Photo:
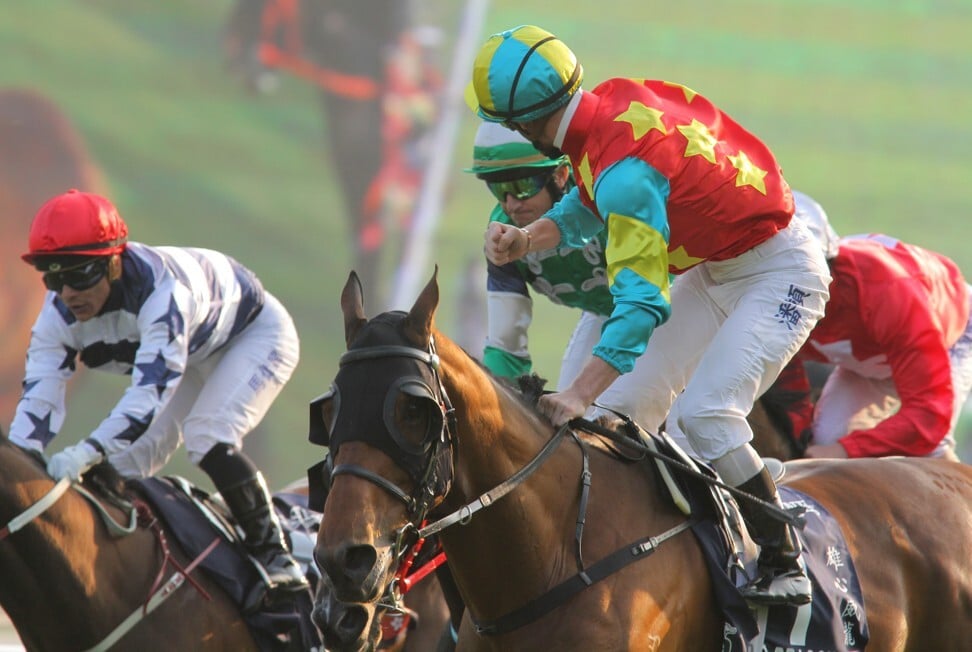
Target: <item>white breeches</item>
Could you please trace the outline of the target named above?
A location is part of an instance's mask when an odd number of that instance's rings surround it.
[[[291,317],[275,297],[267,293],[264,307],[254,321],[220,350],[201,362],[188,367],[173,396],[145,433],[126,449],[108,459],[125,477],[147,477],[155,474],[165,465],[183,440],[190,460],[196,465],[217,442],[240,447],[243,437],[257,426],[291,376],[299,359],[299,339]]]
[[[831,278],[821,248],[800,220],[792,220],[789,226],[765,242],[732,260],[702,263],[686,272],[672,284],[672,317],[652,335],[643,357],[649,366],[639,388],[645,400],[641,425],[651,431],[668,418],[667,431],[693,455],[711,462],[748,443],[753,435],[746,419],[757,397],[772,384],[782,369],[803,344],[816,323],[823,315]]]

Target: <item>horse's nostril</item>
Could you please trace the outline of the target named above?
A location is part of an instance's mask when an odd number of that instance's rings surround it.
[[[353,640],[361,636],[368,621],[368,613],[363,607],[355,605],[356,606],[349,606],[337,624],[337,628],[344,640]]]
[[[350,574],[358,574],[365,575],[369,574],[377,562],[378,556],[377,551],[373,546],[367,545],[350,546],[346,551],[344,564]]]
[[[333,549],[318,549],[315,553],[316,559],[327,577],[332,590],[340,600],[347,602],[371,602],[381,591],[380,579],[379,554],[377,549],[367,544],[359,544]]]

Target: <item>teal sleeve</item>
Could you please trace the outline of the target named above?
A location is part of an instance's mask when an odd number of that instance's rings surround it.
[[[561,236],[560,247],[582,248],[605,229],[602,220],[583,204],[579,196],[576,185],[569,191],[548,211],[542,216],[550,219],[556,223],[560,231]]]
[[[630,373],[637,358],[644,353],[648,340],[657,326],[667,321],[671,313],[667,251],[670,234],[666,206],[670,190],[667,179],[641,159],[627,158],[603,171],[595,186],[595,201],[599,211],[608,221],[608,239],[607,254],[610,290],[614,300],[614,310],[604,325],[599,343],[592,352],[622,373]],[[634,246],[633,242],[644,242],[643,246]],[[623,234],[628,241],[617,241]]]

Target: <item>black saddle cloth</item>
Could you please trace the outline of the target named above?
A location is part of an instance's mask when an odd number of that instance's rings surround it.
[[[189,558],[194,559],[217,538],[220,544],[198,564],[240,607],[245,621],[261,649],[268,652],[298,649],[303,650],[324,649],[319,634],[309,618],[313,607],[311,591],[297,593],[293,606],[248,612],[243,609],[254,594],[262,589],[262,580],[238,538],[231,538],[205,515],[195,501],[207,504],[223,519],[229,519],[228,514],[210,501],[207,493],[183,480],[157,477],[130,481],[131,486],[152,508],[157,517],[162,520]],[[286,530],[290,520],[280,519]],[[192,498],[184,491],[187,486],[192,493]],[[186,585],[182,590],[195,590],[190,586]]]

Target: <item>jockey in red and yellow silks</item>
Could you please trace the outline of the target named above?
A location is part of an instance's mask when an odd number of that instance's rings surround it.
[[[578,186],[542,217],[522,228],[493,223],[485,235],[485,253],[492,264],[503,265],[534,251],[559,246],[580,246],[604,229],[607,235],[607,275],[614,306],[591,358],[567,389],[542,396],[537,407],[557,426],[583,414],[593,400],[643,355],[651,362],[643,386],[647,429],[654,430],[667,418],[678,422],[698,457],[709,460],[726,483],[779,505],[774,479],[749,443],[753,436],[746,419],[757,396],[766,390],[823,314],[830,278],[822,251],[805,225],[793,218],[793,197],[769,148],[700,95],[678,84],[630,79],[611,79],[589,92],[580,89],[584,71],[571,50],[557,37],[535,26],[521,26],[490,36],[473,63],[472,82],[480,117],[518,131],[548,156],[568,154]],[[760,545],[760,575],[742,591],[753,604],[806,604],[810,599],[810,582],[799,562],[800,550],[791,529],[752,504],[743,505],[745,522]],[[669,415],[677,396],[679,413]],[[680,276],[669,286],[669,272]]]
[[[793,213],[793,198],[769,149],[699,94],[679,85],[666,82],[614,79],[580,95],[561,146],[574,164],[577,191],[565,199],[582,202],[592,213],[588,228],[597,232],[606,222],[608,231],[608,278],[613,288],[619,281],[625,285],[625,307],[617,306],[595,352],[623,372],[629,371],[655,326],[667,320],[669,310],[669,272],[677,275],[706,260],[729,260],[768,239],[788,224]],[[561,226],[565,244],[578,245],[562,223],[563,215],[585,216],[576,206],[565,204],[547,215]]]

